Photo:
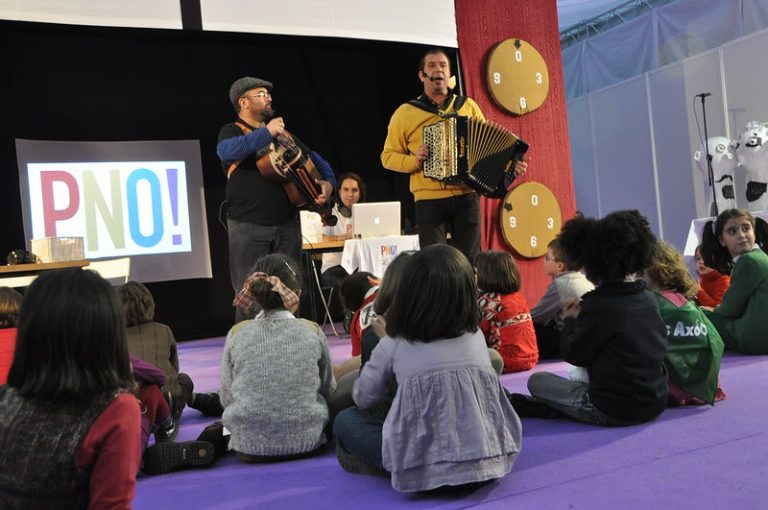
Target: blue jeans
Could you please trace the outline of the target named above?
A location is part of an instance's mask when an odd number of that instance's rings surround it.
[[[383,421],[369,416],[355,407],[351,407],[342,411],[336,416],[333,427],[333,434],[337,442],[346,452],[383,469],[382,452],[382,439]]]
[[[427,246],[435,244],[446,243],[446,231],[451,231],[451,244],[465,255],[473,263],[475,254],[480,250],[480,207],[478,194],[472,193],[447,198],[430,200],[419,200],[415,202],[415,213],[420,246],[422,249]]]
[[[282,253],[292,258],[297,265],[301,259],[301,231],[298,217],[280,225],[272,226],[265,226],[228,219],[229,268],[231,281],[235,295],[241,290],[244,282],[252,272],[255,262],[262,257],[272,253]],[[236,323],[248,318],[237,308],[236,315]]]

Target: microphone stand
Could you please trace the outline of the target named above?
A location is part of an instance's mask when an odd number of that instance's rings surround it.
[[[712,165],[712,161],[713,157],[710,153],[708,137],[708,129],[706,115],[705,99],[707,94],[700,94],[703,116],[704,132],[705,142],[704,140],[708,173],[709,185],[712,191],[713,199],[713,206],[714,210],[713,215],[716,219],[719,213],[719,209],[717,203],[717,193],[714,187],[714,173]]]

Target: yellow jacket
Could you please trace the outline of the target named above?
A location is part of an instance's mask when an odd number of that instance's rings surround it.
[[[455,112],[462,116],[476,117],[485,120],[484,115],[475,101],[468,97],[458,110],[454,110],[454,106],[459,96],[454,95],[445,110],[436,108],[435,113],[427,111],[410,103],[403,104],[395,111],[389,123],[387,136],[381,156],[381,161],[384,167],[393,171],[410,174],[410,190],[413,194],[416,201],[446,198],[474,192],[473,189],[463,184],[453,184],[449,185],[435,179],[425,177],[416,159],[415,153],[423,143],[423,127],[444,119],[439,113],[448,114]]]

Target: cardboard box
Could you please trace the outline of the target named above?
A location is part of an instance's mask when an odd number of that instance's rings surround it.
[[[31,250],[38,258],[40,262],[55,262],[76,260],[80,260],[84,259],[83,237],[46,237],[31,240]]]

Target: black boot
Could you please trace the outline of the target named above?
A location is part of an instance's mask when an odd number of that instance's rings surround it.
[[[153,431],[156,443],[172,441],[176,437],[178,430],[177,422],[169,415],[166,419],[159,423],[155,424]]]
[[[219,394],[214,392],[215,393],[193,393],[188,403],[188,406],[199,411],[206,416],[220,417],[223,413],[223,407],[220,400]]]
[[[194,388],[194,384],[190,377],[185,373],[179,373],[177,381],[181,391],[180,395],[174,396],[171,400],[171,413],[177,423],[180,418],[184,408],[192,397]]]
[[[209,442],[213,445],[215,453],[215,457],[218,458],[227,452],[229,441],[229,435],[225,436],[223,433],[223,423],[220,420],[206,427],[197,438],[197,441]]]
[[[532,397],[523,394],[511,393],[508,398],[519,417],[526,417],[548,419],[557,418],[561,413],[542,402],[538,401]]]
[[[142,471],[148,474],[159,474],[173,472],[184,468],[202,466],[210,464],[215,458],[213,444],[203,441],[175,442],[158,443],[147,448],[144,453]]]

